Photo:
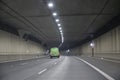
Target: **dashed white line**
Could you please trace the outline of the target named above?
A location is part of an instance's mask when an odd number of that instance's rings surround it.
[[[36,60],[39,62],[41,60]]]
[[[24,65],[28,63],[26,63],[21,63],[21,65]]]
[[[57,63],[58,62],[54,63],[57,64]]]
[[[78,59],[85,63],[94,69],[106,78],[106,79],[111,80],[115,80],[115,79],[107,74],[96,67],[84,60],[80,58],[76,57]]]
[[[48,69],[45,69],[39,72],[38,73],[39,75],[46,71]]]

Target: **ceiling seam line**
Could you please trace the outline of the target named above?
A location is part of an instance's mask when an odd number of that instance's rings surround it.
[[[16,19],[23,23],[28,27],[30,26],[23,21],[15,16],[14,16],[0,8],[1,10],[9,15],[14,17]],[[35,30],[31,28],[33,31],[37,31]],[[41,38],[43,41],[43,37],[42,39],[43,35]]]
[[[92,15],[90,16],[95,15],[100,15],[98,14],[100,13],[96,14],[76,14],[64,15],[60,15],[61,17],[70,16],[89,16]],[[112,14],[100,14],[101,15],[114,15]]]
[[[92,22],[91,22],[87,28],[84,32],[87,32],[92,24],[94,23],[99,15],[101,15],[101,14],[106,6],[108,4],[109,0],[106,0],[105,4],[103,6],[100,11],[98,15],[96,15]],[[82,34],[84,34],[83,32]],[[82,36],[82,35],[81,34],[81,36]]]
[[[47,3],[48,2],[52,0],[42,0],[45,7],[46,7]],[[51,15],[51,17],[53,20],[57,28],[57,23],[56,25],[55,20]],[[60,37],[59,36],[58,40],[61,41],[61,36],[59,33],[58,34]],[[50,14],[52,14],[52,13],[49,8],[47,8]],[[57,31],[59,32],[59,30]],[[59,44],[60,44],[60,43],[59,42]],[[60,39],[60,40],[59,40],[59,39]]]
[[[36,26],[23,16],[21,15],[16,11],[11,8],[5,3],[2,1],[0,1],[1,2],[11,10],[18,15],[29,23],[33,26],[34,26],[37,32],[38,28]],[[45,38],[46,34],[44,33],[43,32],[43,31],[39,30],[42,32]],[[46,38],[48,41],[47,37]],[[39,32],[39,31],[38,30],[38,32]]]

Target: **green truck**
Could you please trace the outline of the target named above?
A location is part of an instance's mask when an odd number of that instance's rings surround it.
[[[55,47],[54,47],[50,49],[50,58],[57,57],[59,58],[60,56],[59,48]]]

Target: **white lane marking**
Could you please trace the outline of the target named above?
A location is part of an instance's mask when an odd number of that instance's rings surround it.
[[[57,63],[58,62],[54,63],[57,64]]]
[[[102,75],[109,80],[115,80],[115,79],[107,74],[96,67],[84,60],[80,58],[76,57],[78,59],[85,63],[97,71]]]
[[[45,69],[39,72],[38,73],[39,75],[46,71],[48,69]]]
[[[41,60],[36,60],[39,62]]]
[[[28,63],[26,63],[21,63],[21,65],[24,65]]]
[[[102,56],[101,59],[104,59]]]

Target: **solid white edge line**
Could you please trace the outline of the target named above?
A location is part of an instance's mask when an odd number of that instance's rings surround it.
[[[46,71],[48,69],[45,69],[39,72],[38,73],[39,75]]]
[[[78,59],[85,63],[94,69],[102,75],[109,80],[115,80],[115,79],[107,74],[96,67],[84,60],[80,58],[76,57]]]

